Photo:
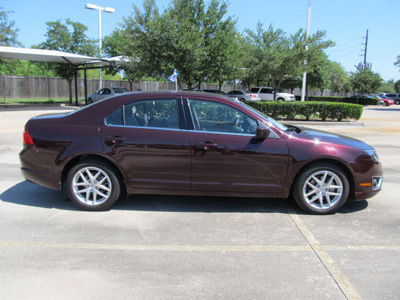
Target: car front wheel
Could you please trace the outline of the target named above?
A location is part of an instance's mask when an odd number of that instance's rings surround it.
[[[92,160],[88,160],[75,165],[68,173],[66,184],[67,193],[74,204],[83,209],[91,211],[98,211],[105,210],[112,206],[118,199],[121,193],[121,185],[116,172],[112,167],[102,161]]]
[[[302,209],[307,212],[321,215],[334,213],[340,209],[348,199],[349,193],[349,182],[344,172],[338,166],[328,163],[320,163],[311,166],[304,170],[296,180],[293,186],[292,193],[295,200]]]

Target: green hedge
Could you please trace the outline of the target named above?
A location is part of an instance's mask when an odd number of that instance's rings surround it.
[[[303,116],[307,121],[313,115],[322,120],[332,119],[340,121],[343,119],[360,119],[363,111],[363,106],[356,104],[341,103],[308,101],[304,102],[281,102],[277,101],[255,102],[248,101],[247,104],[268,115],[274,118],[280,118],[293,119],[297,116]]]
[[[343,97],[336,97],[316,96],[310,96],[307,101],[310,102],[310,101],[325,102],[333,102],[350,103],[364,105],[380,105],[380,99],[376,98],[361,98]],[[301,96],[296,96],[297,101],[301,100]]]

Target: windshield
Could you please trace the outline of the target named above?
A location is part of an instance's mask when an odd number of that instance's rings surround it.
[[[250,110],[267,121],[268,122],[272,123],[273,125],[281,130],[285,130],[284,131],[288,129],[288,127],[282,124],[265,114],[250,106],[240,101],[239,103],[243,106]]]

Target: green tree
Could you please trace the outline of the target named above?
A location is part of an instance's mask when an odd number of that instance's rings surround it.
[[[382,83],[382,85],[379,89],[378,91],[381,92],[391,93],[395,93],[396,91],[395,87],[395,83],[393,79],[387,81]]]
[[[19,29],[15,27],[15,21],[9,19],[12,11],[7,11],[0,7],[0,46],[16,47],[21,45],[17,38]],[[18,69],[22,62],[18,60],[4,59],[0,59],[0,72],[3,74],[14,74],[16,69]]]
[[[330,82],[329,89],[336,93],[345,92],[345,91],[349,91],[349,78],[347,73],[343,68],[340,63],[330,61],[329,70],[329,80]]]
[[[95,40],[88,38],[85,33],[87,30],[86,26],[78,22],[74,22],[70,19],[66,19],[65,24],[62,24],[60,20],[51,22],[46,22],[47,26],[47,31],[45,35],[47,37],[46,41],[36,46],[41,49],[56,50],[76,54],[92,56],[95,55],[96,51]],[[70,101],[72,104],[72,80],[75,74],[75,70],[73,66],[69,64],[49,63],[45,66],[52,71],[58,76],[67,80],[69,85],[69,95]]]
[[[319,62],[318,58],[323,50],[333,45],[333,41],[324,41],[325,36],[325,32],[320,31],[308,37],[306,33],[303,29],[298,30],[295,34],[288,35],[280,29],[274,29],[271,24],[267,30],[264,30],[262,24],[258,23],[256,33],[250,30],[246,30],[247,35],[255,47],[255,55],[258,61],[257,65],[252,67],[257,68],[256,74],[264,81],[270,81],[275,90],[279,92],[281,83],[287,78],[295,78],[304,72],[311,72],[317,67]],[[307,59],[307,64],[303,63]]]
[[[21,44],[17,39],[17,37],[19,29],[15,27],[15,21],[13,20],[9,20],[9,15],[13,12],[11,11],[6,11],[2,8],[0,8],[0,46],[11,46],[15,47],[17,46],[21,46]]]
[[[372,71],[368,69],[357,68],[356,72],[351,73],[350,80],[354,91],[361,95],[374,93],[379,90],[380,87],[382,86],[383,80],[379,74]]]
[[[313,70],[307,74],[307,88],[312,88],[316,89],[320,91],[322,97],[324,89],[329,88],[330,84],[330,62],[326,54],[320,51],[320,55],[315,59],[314,66]]]
[[[234,78],[240,68],[241,64],[240,60],[241,56],[241,52],[237,38],[238,34],[235,28],[236,20],[234,20],[230,17],[225,17],[227,10],[227,4],[216,0],[212,0],[206,11],[204,19],[205,19],[203,32],[204,38],[204,46],[206,51],[206,55],[203,60],[203,67],[204,71],[203,78],[211,79],[219,84],[219,89],[221,89],[223,82]]]
[[[400,54],[398,57],[397,55],[397,61],[393,64],[396,66],[400,68]]]
[[[394,82],[394,88],[396,93],[400,93],[400,80],[396,80],[398,81]]]
[[[121,28],[114,31],[105,41],[107,52],[116,55],[128,55],[132,62],[130,68],[124,68],[127,74],[134,78],[148,76],[165,78],[173,73],[173,69],[177,69],[179,73],[179,83],[183,82],[187,84],[188,88],[193,88],[197,86],[206,78],[220,83],[229,78],[238,70],[240,65],[238,51],[235,47],[236,43],[235,21],[231,18],[226,16],[227,10],[227,3],[217,0],[211,0],[207,6],[203,0],[175,0],[160,14],[154,0],[145,0],[143,6],[143,11],[134,5],[132,14],[123,21]],[[119,39],[123,37],[123,44]]]

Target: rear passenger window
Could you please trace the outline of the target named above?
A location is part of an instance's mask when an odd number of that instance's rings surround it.
[[[179,128],[177,104],[176,99],[156,99],[152,100],[143,100],[131,102],[116,110],[106,117],[105,121],[106,125],[145,127],[158,128],[168,128],[177,129]]]
[[[176,99],[157,99],[155,100],[149,100],[135,101],[129,104],[125,105],[125,124],[128,126],[153,127],[154,128],[179,128],[178,119],[177,104]]]
[[[123,112],[122,107],[114,111],[106,117],[105,122],[106,125],[112,125],[117,126],[124,125],[123,114]]]

